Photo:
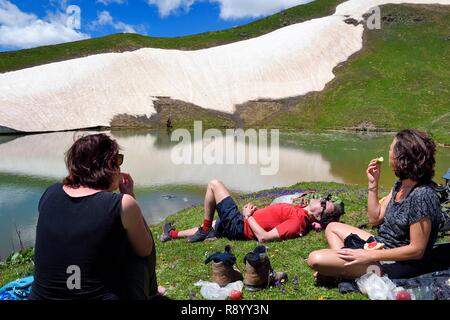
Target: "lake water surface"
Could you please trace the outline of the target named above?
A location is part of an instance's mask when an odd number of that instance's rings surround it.
[[[389,147],[392,139],[391,135],[376,135],[289,133],[280,133],[279,170],[277,174],[268,176],[261,175],[261,166],[257,164],[215,165],[200,164],[196,165],[177,165],[172,162],[171,153],[177,142],[171,142],[168,132],[141,131],[108,132],[120,145],[125,156],[125,160],[122,170],[131,173],[135,181],[136,194],[148,223],[154,224],[183,208],[202,203],[206,183],[213,178],[218,178],[234,191],[251,192],[274,187],[287,186],[303,181],[329,181],[356,184],[366,184],[365,170],[370,159],[381,156],[387,160]],[[37,218],[37,205],[42,193],[49,185],[62,179],[65,175],[64,153],[81,133],[65,132],[31,135],[16,135],[0,136],[0,257],[4,258],[12,251],[20,248],[18,230],[24,246],[33,245]],[[450,166],[450,149],[439,148],[437,154],[436,181],[441,182],[441,176]],[[396,179],[389,169],[386,161],[383,166],[381,184],[385,187],[390,187]],[[260,146],[247,142],[245,144],[246,152],[257,152]],[[233,146],[225,145],[225,153]],[[203,142],[192,141],[193,145]]]

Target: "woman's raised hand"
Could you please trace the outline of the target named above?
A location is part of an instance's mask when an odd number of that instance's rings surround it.
[[[125,194],[131,195],[134,199],[134,182],[130,174],[126,173],[121,173],[121,179],[119,187],[120,193]]]
[[[366,172],[367,174],[368,179],[369,183],[369,188],[378,187],[378,184],[381,172],[381,168],[380,164],[377,159],[373,159],[369,164]]]

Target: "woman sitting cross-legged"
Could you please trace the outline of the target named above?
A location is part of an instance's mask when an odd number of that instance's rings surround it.
[[[120,173],[120,167],[123,161],[123,155],[119,154],[119,145],[105,134],[97,134],[83,137],[76,141],[66,154],[66,163],[69,173],[62,184],[58,183],[49,187],[39,201],[39,215],[36,234],[34,281],[30,298],[36,300],[54,300],[93,299],[109,300],[114,299],[145,300],[157,295],[158,289],[155,270],[156,256],[153,237],[144,220],[139,206],[134,198],[133,181],[130,175]],[[120,194],[111,192],[120,188]],[[165,288],[159,288],[162,293]]]
[[[423,273],[433,247],[437,238],[441,216],[440,202],[432,186],[432,179],[434,175],[435,157],[435,143],[423,131],[408,129],[397,133],[390,147],[389,156],[389,164],[398,179],[390,193],[380,205],[378,198],[378,188],[381,169],[380,164],[376,159],[371,161],[367,169],[368,183],[368,216],[370,224],[379,226],[378,236],[374,237],[368,232],[342,223],[331,223],[325,230],[326,237],[329,245],[329,249],[314,251],[309,255],[308,263],[316,272],[318,283],[322,280],[356,279],[365,274],[370,270],[378,270],[392,279],[407,278],[413,277]],[[377,242],[384,245],[385,250],[367,250],[367,242]]]

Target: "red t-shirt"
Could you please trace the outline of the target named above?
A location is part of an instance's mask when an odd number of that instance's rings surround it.
[[[256,221],[266,232],[276,228],[280,236],[280,238],[284,240],[299,237],[301,233],[305,232],[309,218],[308,214],[301,206],[283,203],[277,203],[279,204],[274,204],[262,209],[259,209],[254,212],[253,216]],[[253,233],[247,220],[244,220],[244,234],[247,239],[251,240],[255,239],[254,233]]]

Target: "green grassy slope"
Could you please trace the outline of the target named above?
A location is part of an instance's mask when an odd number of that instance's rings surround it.
[[[450,32],[450,6],[388,5],[382,7],[382,28],[378,30],[366,30],[364,34],[364,48],[345,63],[334,70],[336,77],[323,91],[311,93],[295,99],[295,103],[287,108],[263,108],[255,107],[237,115],[238,123],[248,127],[274,127],[286,129],[304,129],[311,130],[338,129],[357,126],[362,123],[369,123],[378,128],[394,131],[407,127],[421,128],[430,132],[438,142],[450,145]],[[309,4],[296,7],[244,26],[227,30],[177,38],[153,38],[136,35],[112,35],[107,37],[14,52],[0,53],[0,72],[19,69],[36,65],[104,52],[117,52],[147,47],[182,49],[200,49],[255,37],[287,25],[333,13],[337,5],[345,0],[317,0]],[[233,126],[231,119],[217,117],[206,110],[202,113],[194,112],[180,114],[184,121],[174,120],[174,127],[187,127],[195,120],[203,120],[217,127]],[[132,126],[147,126],[139,123]]]
[[[414,127],[426,129],[432,133],[438,141],[450,144],[450,7],[424,6],[389,5],[382,7],[383,24],[381,30],[365,30],[364,49],[342,66],[335,69],[336,78],[323,91],[309,94],[302,98],[298,105],[289,112],[279,113],[262,124],[276,127],[314,129],[351,127],[366,121],[380,128],[395,130],[406,127]]]
[[[252,38],[265,34],[280,28],[314,18],[326,16],[334,13],[336,6],[345,0],[317,0],[308,4],[298,6],[243,26],[220,31],[204,33],[190,36],[170,38],[156,38],[133,34],[117,34],[104,37],[63,44],[42,47],[12,52],[6,52],[0,53],[0,73],[16,70],[57,61],[62,61],[70,59],[108,52],[123,52],[148,47],[157,48],[190,50],[207,48]]]
[[[157,243],[158,268],[157,273],[160,284],[168,289],[168,296],[175,299],[187,299],[195,293],[195,299],[202,299],[198,287],[194,287],[194,283],[200,280],[209,281],[211,274],[211,266],[203,264],[205,257],[217,251],[223,251],[225,245],[231,244],[237,259],[237,265],[242,272],[244,270],[243,259],[246,253],[252,251],[258,243],[254,241],[230,241],[226,239],[219,239],[215,241],[190,244],[183,240],[170,241],[165,243]],[[344,299],[365,299],[362,294],[341,295],[336,287],[332,289],[314,286],[313,273],[305,261],[311,251],[328,247],[324,233],[311,232],[302,238],[267,244],[272,266],[277,271],[287,272],[289,279],[286,284],[274,287],[255,293],[244,292],[244,299],[249,300],[253,299],[262,300],[293,300]],[[272,200],[287,190],[292,193],[302,190],[314,190],[337,193],[344,199],[347,213],[342,221],[356,225],[365,222],[365,208],[366,198],[364,188],[359,186],[354,186],[331,183],[302,183],[287,188],[267,190],[247,195],[232,195],[240,208],[250,201],[260,208],[270,204]],[[168,218],[167,221],[174,222],[179,229],[189,228],[200,225],[203,214],[203,207],[201,206],[184,210],[177,214]],[[161,225],[151,228],[155,237],[161,234]]]
[[[156,240],[157,262],[156,270],[159,284],[166,287],[168,297],[172,299],[184,300],[191,299],[197,300],[202,299],[199,288],[193,285],[199,280],[210,281],[211,267],[203,263],[207,256],[217,251],[223,251],[226,244],[231,244],[237,259],[237,266],[244,272],[243,258],[247,252],[252,251],[258,243],[254,241],[231,241],[222,238],[214,241],[190,244],[183,240],[179,240],[162,243]],[[314,284],[313,273],[305,261],[310,252],[327,247],[324,232],[311,232],[301,238],[267,244],[272,266],[277,271],[288,272],[289,282],[254,293],[244,292],[244,299],[249,300],[306,300],[329,299],[368,299],[363,295],[358,293],[341,295],[338,288],[331,288],[319,287]],[[367,222],[367,190],[365,185],[347,185],[335,183],[301,183],[290,187],[267,190],[245,195],[237,194],[232,195],[240,208],[249,201],[260,207],[268,206],[277,196],[308,190],[315,190],[320,192],[338,194],[343,200],[347,211],[342,218],[342,222],[356,226]],[[28,249],[14,260],[8,259],[0,264],[0,287],[12,280],[32,274],[33,270],[32,250]],[[191,228],[200,225],[203,215],[203,206],[186,209],[170,217],[166,221],[174,222],[178,229]],[[150,228],[155,239],[160,235],[163,223]],[[449,240],[449,236],[441,235],[437,242],[444,242]],[[389,189],[382,189],[379,195],[387,195]],[[373,233],[376,231],[368,228],[369,232]]]

